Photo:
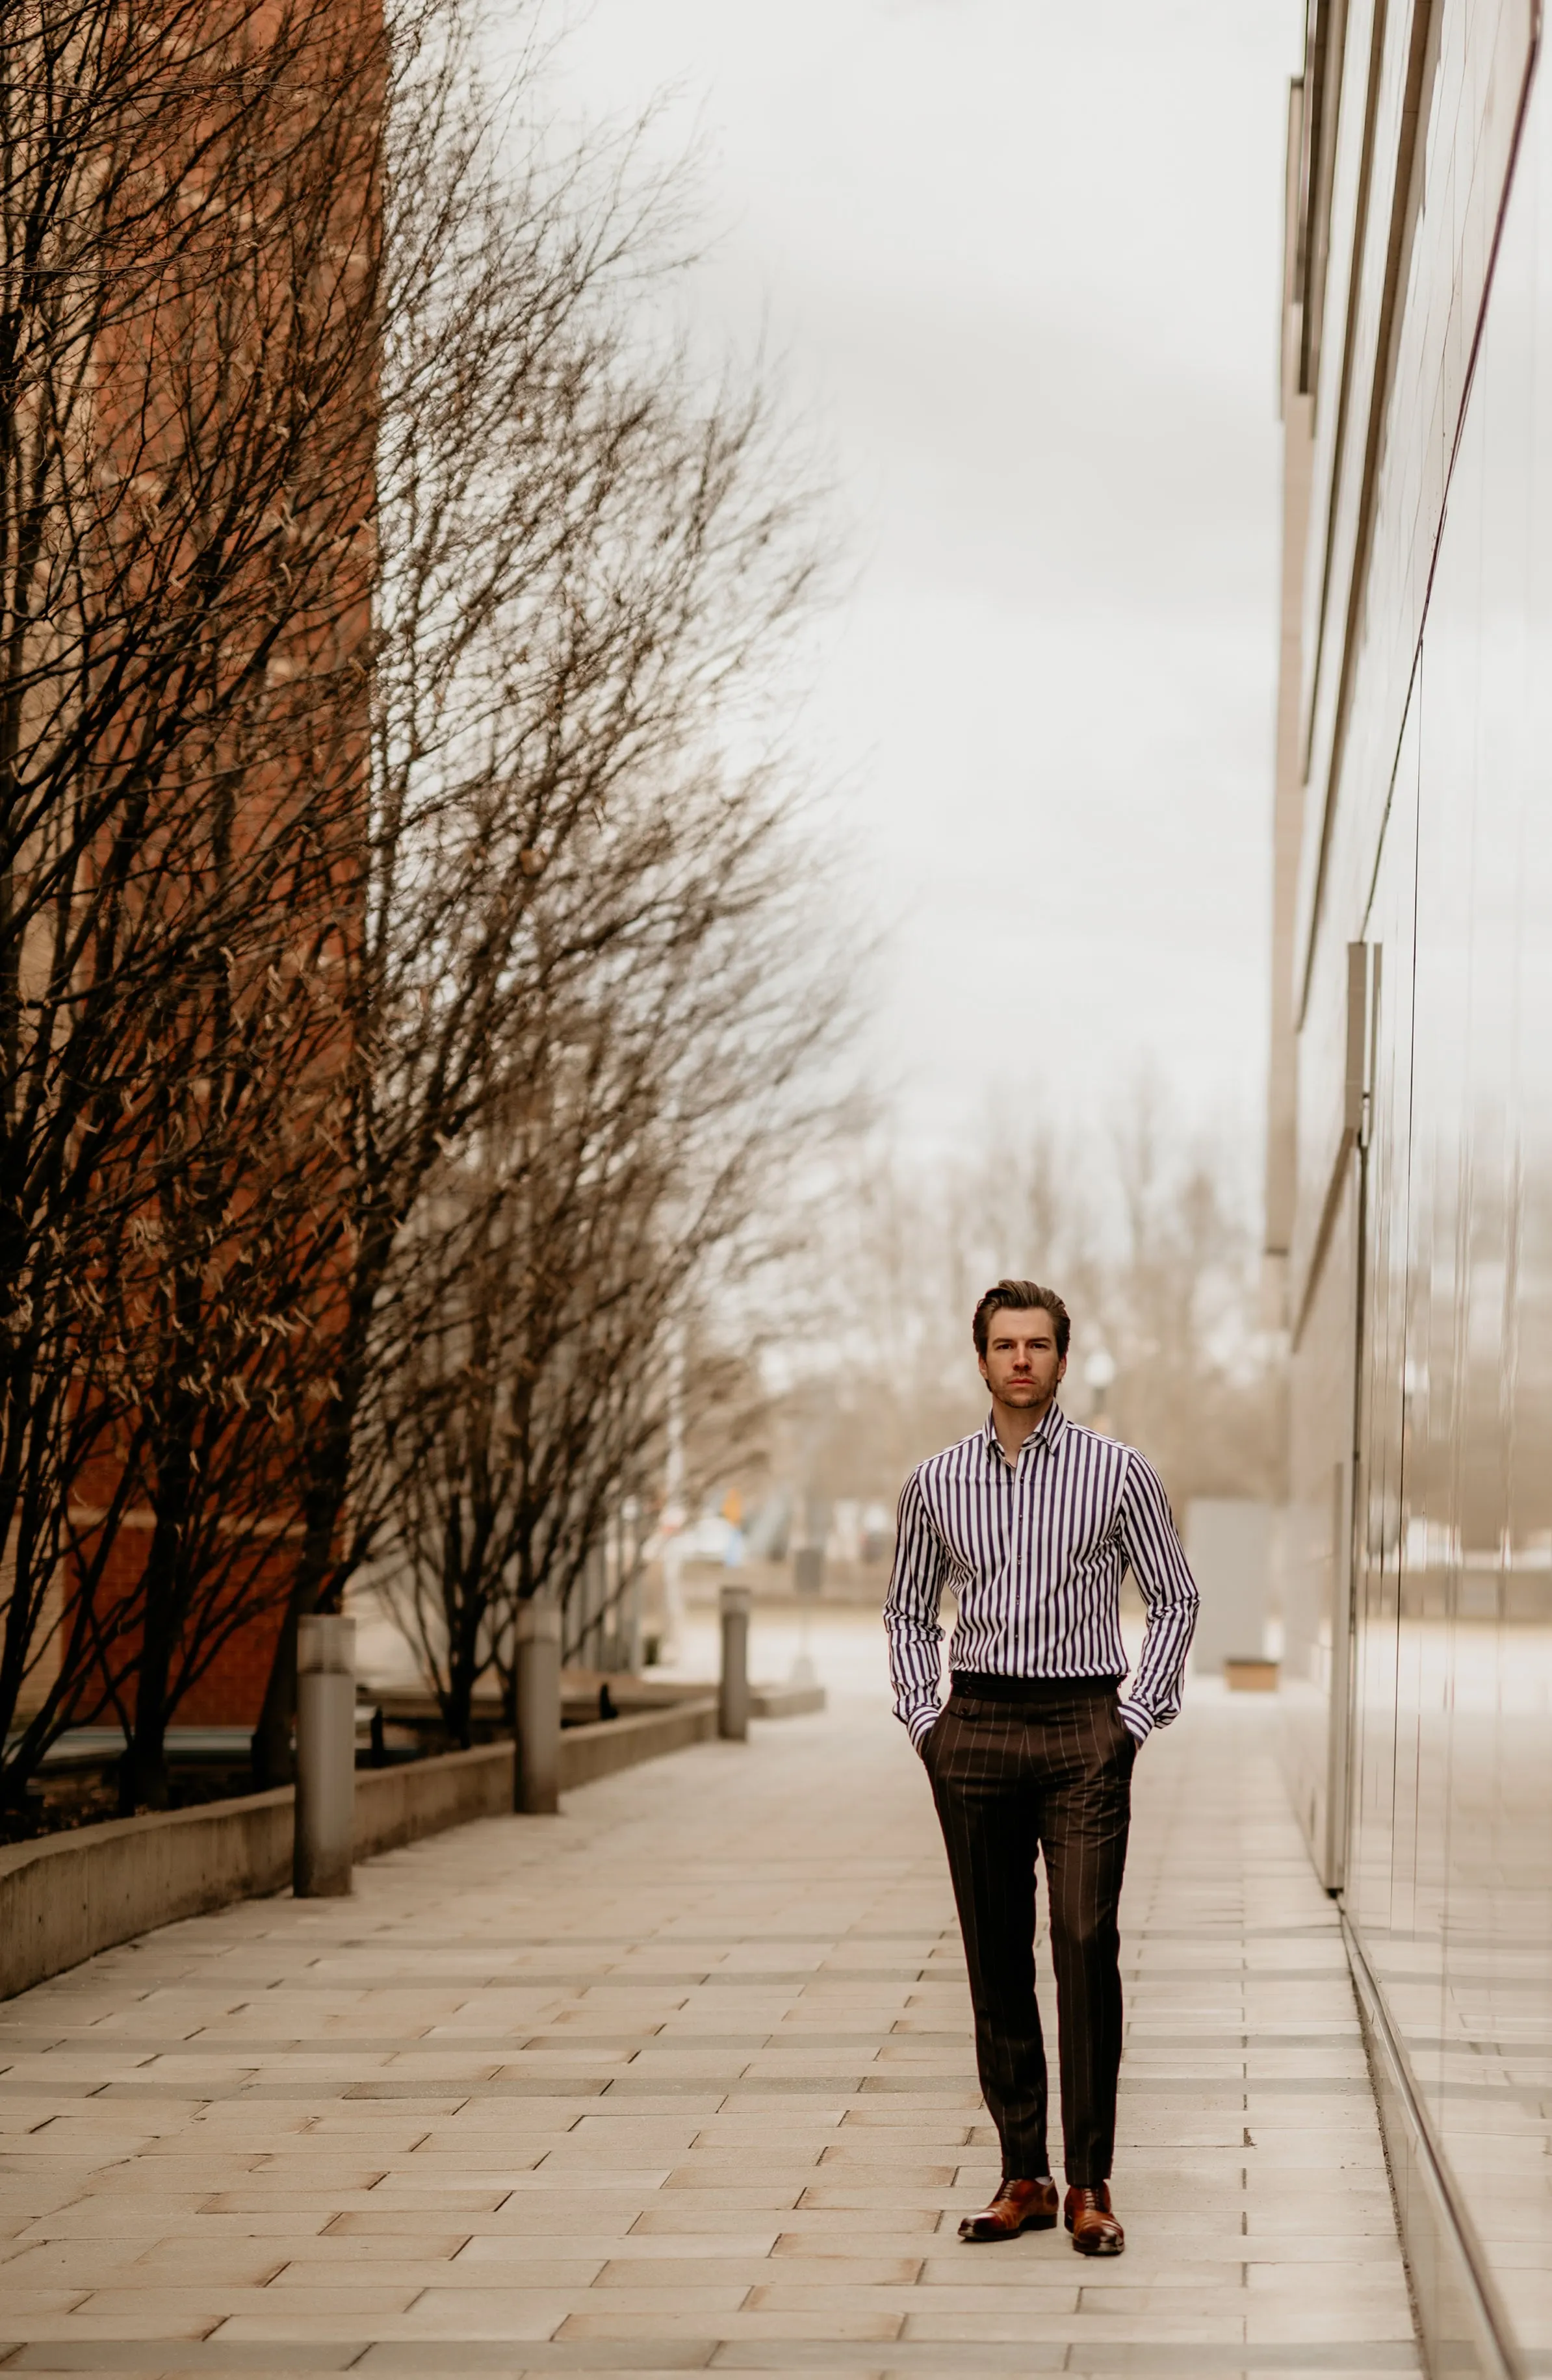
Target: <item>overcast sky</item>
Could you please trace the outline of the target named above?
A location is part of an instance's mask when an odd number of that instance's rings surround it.
[[[836,456],[858,563],[796,731],[836,797],[859,866],[861,911],[894,924],[877,976],[869,1062],[913,1147],[984,1131],[989,1111],[1104,1114],[1147,1069],[1191,1116],[1232,1118],[1253,1147],[1263,1101],[1277,540],[1277,334],[1286,86],[1301,47],[1302,0],[593,0],[566,48],[566,79],[590,115],[629,115],[671,86],[661,140],[701,140],[703,215],[716,239],[689,299],[703,328],[748,350],[764,328],[796,404]]]

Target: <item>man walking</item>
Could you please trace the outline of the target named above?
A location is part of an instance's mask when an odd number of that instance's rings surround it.
[[[915,1468],[900,1498],[895,1563],[885,1609],[896,1707],[928,1770],[945,1840],[968,1965],[982,2093],[1001,2141],[1003,2180],[989,2207],[960,2223],[962,2240],[995,2240],[1056,2226],[1058,2202],[1047,2155],[1047,2076],[1034,1981],[1034,1869],[1044,1852],[1057,1985],[1067,2227],[1080,2253],[1112,2256],[1125,2246],[1109,2198],[1122,2019],[1117,1915],[1126,1852],[1132,1762],[1150,1730],[1175,1718],[1198,1599],[1158,1477],[1139,1452],[1069,1422],[1055,1400],[1065,1371],[1071,1323],[1060,1296],[1033,1281],[1002,1280],[978,1302],[972,1334],[992,1407],[984,1428]],[[1130,1565],[1149,1610],[1143,1652],[1127,1694],[1118,1595]],[[940,1597],[947,1585],[958,1599],[948,1700],[940,1706]]]

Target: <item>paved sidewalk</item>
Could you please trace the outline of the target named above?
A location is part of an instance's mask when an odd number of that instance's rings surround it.
[[[953,2236],[999,2169],[974,2084],[962,1963],[925,1780],[894,1723],[867,1705],[761,1728],[750,1747],[703,1746],[578,1791],[559,1820],[487,1821],[373,1862],[349,1902],[248,1904],[110,1953],[0,2010],[0,2343],[4,2370],[623,2374],[717,2369],[816,2374],[1395,2373],[1419,2369],[1379,2142],[1335,1921],[1309,1872],[1269,1755],[1274,1711],[1199,1694],[1181,1723],[1143,1753],[1124,1928],[1130,2016],[1116,2192],[1130,2246],[1118,2264],[1082,2264],[1061,2233],[970,2249]]]

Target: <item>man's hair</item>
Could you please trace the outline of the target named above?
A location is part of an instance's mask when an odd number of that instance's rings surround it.
[[[1070,1318],[1062,1298],[1053,1291],[1028,1280],[1003,1279],[983,1294],[975,1308],[972,1322],[972,1335],[976,1354],[984,1360],[987,1352],[991,1317],[999,1309],[1046,1311],[1054,1326],[1058,1357],[1066,1357],[1070,1339]]]

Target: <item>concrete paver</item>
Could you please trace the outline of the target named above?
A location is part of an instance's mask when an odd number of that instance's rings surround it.
[[[866,2375],[1030,2373],[1375,2374],[1420,2370],[1380,2143],[1335,1916],[1311,1875],[1272,1761],[1265,1708],[1199,1692],[1179,1725],[1143,1753],[1123,1927],[1129,2021],[1115,2194],[1130,2242],[1119,2263],[1085,2265],[1060,2233],[971,2249],[955,2229],[996,2182],[998,2153],[975,2088],[963,1965],[924,1774],[878,1705],[844,1702],[822,1718],[759,1728],[750,1746],[703,1746],[579,1791],[557,1820],[486,1821],[372,1863],[348,1902],[247,1904],[111,1952],[0,2009],[0,2360],[7,2369],[274,2372],[621,2374],[713,2369]]]

